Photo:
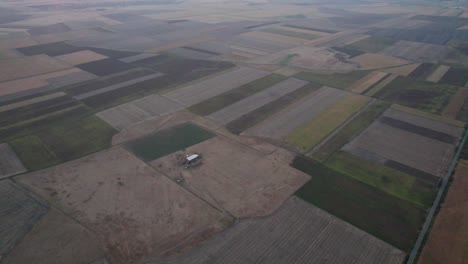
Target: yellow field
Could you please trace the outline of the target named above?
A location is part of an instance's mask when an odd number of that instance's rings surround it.
[[[339,101],[320,114],[315,119],[294,131],[287,137],[287,142],[295,146],[302,152],[306,152],[319,143],[328,135],[336,129],[351,116],[365,105],[371,99],[368,97],[354,94],[350,94],[343,99]]]

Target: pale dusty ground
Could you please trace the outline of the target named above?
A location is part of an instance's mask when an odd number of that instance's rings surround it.
[[[350,60],[360,64],[361,65],[363,69],[376,69],[396,66],[403,65],[411,63],[405,60],[393,57],[380,54],[366,53],[363,54],[355,57]]]
[[[215,238],[206,242],[202,246],[179,258],[156,262],[149,262],[153,264],[189,264],[212,263],[237,263],[281,264],[292,263],[296,264],[321,263],[339,264],[346,263],[364,263],[397,264],[402,263],[405,257],[405,253],[320,209],[296,197],[291,197],[272,215],[265,218],[257,219],[242,220]]]
[[[421,64],[417,63],[412,63],[414,64],[410,64],[402,66],[390,68],[382,69],[381,71],[389,73],[407,76],[408,75],[416,69]]]
[[[443,111],[442,115],[449,118],[456,119],[458,112],[462,109],[463,105],[468,97],[468,89],[464,88],[460,88],[455,95],[453,95],[450,101]]]
[[[388,73],[376,71],[373,71],[363,78],[359,80],[349,88],[351,91],[357,93],[361,93],[365,91],[371,86],[384,78],[388,75]]]
[[[54,57],[71,65],[77,65],[85,63],[91,62],[108,58],[108,57],[89,50],[83,50],[85,51],[80,51],[63,55],[59,56]]]
[[[428,76],[426,80],[432,82],[437,82],[447,73],[450,68],[449,66],[445,65],[440,65],[432,74]]]
[[[266,216],[278,208],[283,202],[301,186],[309,180],[309,176],[291,167],[286,163],[275,162],[263,153],[224,137],[219,136],[149,163],[150,165],[168,175],[174,180],[179,179],[183,180],[182,186],[204,199],[214,206],[226,211],[239,218]],[[201,153],[203,157],[202,165],[189,169],[184,169],[180,164],[184,156],[189,153]]]
[[[42,87],[49,85],[48,79],[51,79],[77,73],[84,72],[77,68],[69,68],[71,69],[61,70],[55,71],[51,73],[47,73],[36,76],[23,78],[15,80],[0,83],[0,96],[5,95],[12,94],[24,91],[27,91]]]
[[[72,67],[60,61],[50,57],[46,55],[35,55],[37,56],[22,57],[13,59],[3,60],[0,61],[0,69],[3,69],[0,72],[0,82],[37,75],[58,71],[67,69]]]
[[[8,143],[4,143],[0,144],[0,179],[6,177],[24,172],[26,171],[26,170],[19,159],[18,158],[13,150],[9,145]]]
[[[379,53],[390,56],[398,57],[401,58],[417,62],[437,62],[444,59],[448,54],[452,50],[447,46],[437,45],[425,43],[406,41],[401,40],[393,45],[386,48]]]
[[[283,44],[288,45],[296,46],[304,44],[307,40],[285,36],[265,32],[257,31],[251,31],[253,32],[249,32],[241,34],[240,36],[256,39],[256,38],[265,40],[273,42],[278,42]]]
[[[111,257],[112,263],[135,263],[149,258],[154,259],[175,254],[218,232],[226,227],[232,219],[209,205],[150,167],[122,148],[117,146],[104,151],[45,170],[19,176],[15,179],[21,184],[30,189],[95,233]]]

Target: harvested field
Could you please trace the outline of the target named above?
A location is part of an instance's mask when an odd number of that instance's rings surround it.
[[[435,176],[442,177],[446,172],[454,152],[455,148],[457,142],[447,143],[439,140],[446,140],[455,141],[457,137],[447,134],[447,129],[458,134],[458,139],[461,132],[459,128],[453,127],[407,114],[402,112],[396,112],[394,116],[390,110],[388,117],[396,117],[399,115],[407,116],[408,118],[400,123],[391,124],[384,120],[374,123],[370,126],[354,140],[346,146],[347,150],[362,150],[376,154],[381,157],[400,163],[404,165]],[[417,120],[418,123],[408,123],[404,121]]]
[[[6,111],[13,110],[22,107],[37,103],[64,96],[67,94],[63,92],[56,92],[58,93],[54,93],[42,96],[36,97],[30,99],[24,100],[17,102],[0,106],[0,113]]]
[[[382,69],[381,71],[389,73],[396,75],[400,75],[407,76],[413,73],[421,64],[417,63],[411,63],[413,64],[408,64],[406,65],[388,68]]]
[[[159,77],[163,75],[164,74],[158,73],[153,73],[155,74],[150,74],[134,79],[116,84],[105,87],[84,93],[74,96],[75,99],[81,100],[98,95],[103,94],[114,91],[116,90],[134,86],[136,84],[143,83],[149,81],[153,81],[157,79]]]
[[[226,211],[238,218],[257,217],[268,215],[272,213],[293,193],[302,185],[309,180],[309,176],[288,166],[287,162],[279,162],[270,156],[227,138],[219,136],[189,147],[182,151],[154,161],[149,164],[174,180],[181,179],[183,187],[208,202],[213,206],[222,211]],[[181,160],[187,153],[202,153],[203,157],[202,164],[187,170],[180,165]]]
[[[397,42],[393,45],[382,50],[380,53],[390,56],[397,57],[407,60],[418,62],[437,62],[443,60],[447,56],[451,49],[447,46],[437,45],[425,43],[408,41],[401,40]]]
[[[33,27],[32,29],[28,30],[28,32],[31,36],[35,36],[49,34],[53,34],[58,33],[67,32],[71,30],[68,26],[63,23],[59,23],[57,24],[53,24],[45,26]]]
[[[358,135],[377,118],[384,111],[390,106],[390,103],[382,101],[374,101],[369,104],[365,109],[349,123],[347,124],[331,138],[322,144],[318,146],[318,148],[313,150],[312,153],[308,153],[308,156],[310,156],[315,160],[322,162],[326,161],[332,155],[342,147],[349,142]]]
[[[460,128],[463,128],[465,124],[463,122],[443,117],[444,116],[429,113],[412,108],[406,107],[401,105],[393,104],[391,107],[396,110],[399,111],[419,117],[439,122],[448,125]]]
[[[18,182],[35,192],[97,235],[99,246],[107,249],[107,253],[113,263],[139,263],[149,259],[157,259],[163,256],[167,257],[177,252],[182,252],[223,229],[231,223],[232,219],[210,206],[141,161],[121,147],[114,147],[104,151],[48,169],[16,178]],[[153,204],[158,206],[147,206]]]
[[[363,93],[367,91],[370,87],[379,82],[387,76],[388,76],[388,73],[376,71],[373,71],[367,75],[363,78],[354,83],[349,89],[353,92],[356,93]]]
[[[132,68],[132,66],[126,63],[111,58],[105,59],[86,63],[75,66],[85,71],[89,72],[98,76],[103,76],[111,74],[128,70]]]
[[[450,101],[442,113],[443,116],[446,117],[450,118],[455,119],[462,108],[465,102],[468,97],[468,89],[466,88],[461,88],[456,92],[458,93],[454,94]]]
[[[116,129],[119,130],[129,127],[139,122],[177,111],[182,109],[183,107],[165,98],[158,95],[150,95],[134,101],[111,108],[95,114],[100,118]]]
[[[177,151],[181,150],[209,139],[216,135],[191,123],[185,123],[163,130],[162,130],[142,138],[126,143],[126,147],[142,159],[146,161],[154,160]]]
[[[301,126],[310,120],[312,120],[326,109],[346,96],[346,93],[337,89],[327,87],[323,87],[318,90],[310,94],[302,100],[282,111],[276,115],[266,120],[258,126],[252,129],[251,133],[256,136],[277,139],[279,140],[284,138],[293,131]]]
[[[416,177],[391,168],[377,162],[358,157],[343,151],[339,151],[326,162],[326,165],[333,169],[364,183],[374,187],[382,191],[413,203],[422,208],[427,208],[431,205],[437,189],[436,187]]]
[[[0,144],[0,179],[4,178],[21,173],[25,172],[26,170],[23,165],[18,159],[18,158],[15,153],[12,149],[8,144],[9,143],[4,143]]]
[[[4,39],[0,39],[0,49],[15,49],[23,47],[27,47],[30,46],[35,45],[38,43],[36,41],[29,37],[25,37],[27,38],[14,38]]]
[[[449,66],[443,65],[439,65],[426,79],[426,81],[428,81],[436,83],[440,81],[441,79],[447,72],[450,68]]]
[[[321,85],[314,83],[310,83],[298,89],[291,93],[287,94],[244,115],[226,124],[226,128],[233,134],[239,134],[244,131],[267,119],[267,118],[271,116],[297,101],[298,101],[314,91],[320,88]]]
[[[449,41],[454,35],[453,30],[449,30],[442,28],[426,28],[424,29],[375,29],[368,32],[370,35],[398,40],[403,40],[417,42],[421,42],[438,45],[443,45]]]
[[[418,263],[448,263],[461,264],[466,262],[466,249],[468,245],[468,229],[466,225],[468,218],[468,198],[466,190],[468,183],[468,169],[465,164],[459,163],[446,197],[444,201],[441,205],[441,208],[437,215],[419,259]]]
[[[289,48],[291,48],[301,44],[287,44],[280,42],[274,42],[267,40],[259,38],[255,38],[251,36],[249,37],[245,36],[241,36],[239,35],[229,40],[229,43],[240,46],[258,50],[271,53],[272,52],[276,52]]]
[[[393,196],[367,185],[326,167],[321,164],[315,163],[305,158],[297,157],[292,164],[293,167],[311,175],[312,179],[300,189],[296,193],[297,196],[314,205],[334,215],[388,243],[407,252],[412,248],[413,244],[417,237],[420,228],[425,218],[425,211],[416,207],[411,203]]]
[[[141,54],[130,56],[118,59],[121,61],[127,63],[137,62],[137,61],[154,57],[158,56],[157,54],[147,53],[141,53]]]
[[[108,57],[94,52],[89,50],[83,50],[85,51],[80,51],[67,54],[55,57],[55,58],[65,62],[66,63],[72,65],[77,65],[95,61],[105,59],[109,58]]]
[[[52,88],[56,89],[61,88],[67,86],[69,86],[80,83],[95,79],[97,76],[88,72],[80,70],[79,71],[75,72],[71,72],[62,76],[48,78],[47,81]],[[78,70],[77,68],[73,68],[73,69],[77,69]]]
[[[38,56],[23,57],[12,59],[0,60],[0,67],[2,70],[0,73],[0,82],[22,78],[37,75],[58,71],[63,70],[70,68],[70,66],[55,59],[44,55],[36,55]]]
[[[84,50],[87,48],[83,48],[70,45],[64,42],[52,42],[54,43],[43,44],[17,48],[18,51],[27,56],[31,56],[36,55],[45,54],[49,56],[59,56]]]
[[[344,47],[332,47],[333,50],[343,53],[349,56],[349,58],[352,58],[360,55],[366,53],[358,50],[351,49]]]
[[[394,74],[390,74],[379,82],[370,87],[370,88],[365,94],[368,96],[373,96],[381,90],[387,85],[397,78],[400,75]]]
[[[0,211],[0,256],[3,262],[4,259],[10,252],[23,238],[43,215],[47,213],[47,206],[34,198],[12,181],[8,180],[2,180],[0,183],[0,198],[1,202]]]
[[[378,69],[392,67],[405,65],[411,63],[405,60],[393,57],[380,54],[366,53],[361,55],[360,55],[353,58],[350,60],[359,64],[360,64],[363,69]]]
[[[222,124],[226,124],[260,107],[273,101],[306,85],[307,82],[297,79],[291,78],[274,85],[249,97],[243,99],[220,110],[209,115],[208,117]]]
[[[99,236],[93,233],[79,224],[73,219],[66,216],[62,213],[55,209],[50,209],[48,213],[37,222],[32,229],[17,245],[3,261],[7,264],[28,264],[33,263],[39,259],[46,260],[51,263],[67,263],[71,264],[88,263],[92,263],[105,255],[103,247],[99,245]]]
[[[363,78],[370,72],[367,71],[354,71],[347,73],[340,73],[324,74],[308,72],[302,72],[294,75],[294,77],[308,81],[313,82],[319,83],[325,85],[337,88],[345,89],[349,89],[354,83]]]
[[[468,83],[468,69],[451,67],[446,73],[440,80],[440,82],[449,84],[463,87],[467,85]]]
[[[185,106],[193,105],[202,101],[250,82],[268,75],[268,72],[249,68],[242,67],[237,69],[224,73],[215,76],[183,87],[167,93],[164,96]]]
[[[287,78],[275,74],[271,74],[266,76],[245,84],[221,94],[208,99],[203,101],[188,108],[192,112],[201,115],[208,115],[222,109],[223,108],[250,96],[253,94],[260,92],[286,79]]]
[[[319,262],[325,260],[329,263],[401,263],[406,254],[375,238],[355,227],[296,197],[291,197],[271,216],[261,219],[243,220],[213,239],[208,241],[184,256],[170,260],[149,263],[154,264],[187,264],[210,263],[286,263],[284,262],[299,264]]]
[[[422,81],[418,81],[408,77],[399,76],[374,95],[378,98],[386,100],[402,105],[436,114],[441,113],[443,109],[448,103],[450,99],[456,92],[459,88],[444,84],[438,84]]]
[[[75,118],[62,119],[55,123],[43,125],[40,130],[28,135],[21,137],[17,134],[17,138],[10,142],[10,143],[20,159],[27,168],[31,170],[36,170],[84,156],[109,147],[113,135],[116,131],[105,123],[96,117],[92,116],[91,117],[83,118],[79,120],[72,120]]]
[[[433,63],[429,63],[425,62],[427,63],[422,63],[412,72],[408,75],[409,77],[422,80],[426,79],[430,74],[436,70],[437,65]]]
[[[306,40],[311,40],[316,39],[321,37],[322,36],[312,34],[310,33],[300,32],[289,30],[277,28],[266,28],[268,29],[263,29],[262,32],[264,32],[281,35],[289,37],[298,38]]]

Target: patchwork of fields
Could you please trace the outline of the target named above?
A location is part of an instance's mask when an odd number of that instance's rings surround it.
[[[0,198],[0,262],[9,264],[52,263],[101,264],[190,263],[404,263],[415,244],[444,177],[450,177],[456,151],[461,150],[457,170],[423,250],[419,249],[419,263],[463,263],[465,239],[453,239],[466,232],[463,195],[468,151],[460,145],[468,120],[468,5],[458,1],[454,9],[450,1],[416,2],[350,3],[320,0],[309,3],[276,0],[246,2],[240,1],[166,1],[66,0],[57,1],[4,1],[0,3]],[[201,154],[201,161],[192,167],[183,166],[188,154]]]

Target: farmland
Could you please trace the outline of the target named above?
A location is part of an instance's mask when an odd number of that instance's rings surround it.
[[[468,150],[459,146],[468,120],[468,2],[451,0],[443,1],[302,1],[272,0],[241,1],[215,0],[112,0],[10,1],[0,1],[0,199],[0,262],[7,264],[69,264],[254,263],[268,264],[331,263],[402,263],[459,262],[464,241],[447,238],[466,231],[453,197],[460,194]],[[462,157],[428,241],[423,239],[418,261],[411,261],[433,213],[429,207],[438,201],[459,149]],[[199,154],[196,164],[186,163],[191,154]]]

